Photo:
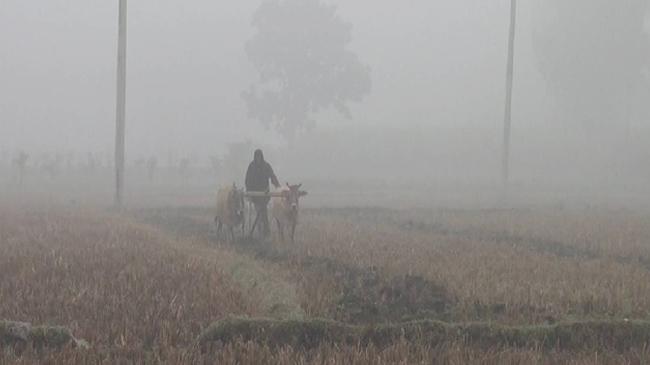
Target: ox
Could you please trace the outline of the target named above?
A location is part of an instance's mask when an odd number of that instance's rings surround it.
[[[298,222],[299,202],[300,197],[307,195],[307,192],[299,190],[303,184],[294,185],[290,185],[287,183],[285,188],[280,190],[280,196],[273,197],[272,216],[276,222],[278,227],[278,232],[281,240],[285,242],[285,235],[284,237],[285,228],[289,230],[290,237],[292,244],[294,241],[295,230]]]
[[[224,187],[219,189],[217,195],[217,212],[214,221],[217,227],[217,237],[220,237],[221,231],[224,226],[229,230],[231,239],[233,242],[235,238],[234,229],[237,227],[241,226],[243,233],[245,220],[244,207],[244,192],[238,189],[234,183],[231,187]]]

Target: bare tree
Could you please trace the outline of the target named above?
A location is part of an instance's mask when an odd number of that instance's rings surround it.
[[[23,184],[28,161],[29,159],[29,155],[23,151],[20,151],[17,156],[13,159],[13,165],[16,170],[17,170],[18,174],[18,178],[19,186]]]
[[[182,158],[179,164],[179,174],[181,178],[184,185],[186,184],[188,179],[190,176],[192,163],[191,159],[186,157],[187,158]]]
[[[52,156],[50,155],[46,156],[43,161],[41,167],[44,173],[51,179],[56,178],[60,173],[62,165],[63,165],[64,157],[62,154],[58,153]]]

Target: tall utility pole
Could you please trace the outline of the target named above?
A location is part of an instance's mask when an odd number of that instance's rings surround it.
[[[118,44],[117,69],[117,86],[116,109],[116,124],[115,147],[115,175],[116,179],[115,194],[115,205],[121,207],[123,203],[123,198],[125,163],[125,116],[126,94],[126,53],[127,31],[127,0],[119,0]]]
[[[516,25],[516,19],[517,7],[516,0],[511,0],[510,30],[509,31],[508,60],[506,78],[506,97],[504,123],[502,174],[502,179],[505,189],[507,190],[510,174],[510,159],[511,137],[511,126],[512,104],[513,86],[514,64],[515,39]]]

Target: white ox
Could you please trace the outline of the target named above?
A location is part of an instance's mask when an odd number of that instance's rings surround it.
[[[303,184],[293,185],[289,185],[288,182],[286,187],[280,190],[280,196],[273,197],[272,203],[272,218],[276,221],[278,228],[278,232],[281,240],[285,242],[285,228],[289,230],[290,238],[292,243],[294,242],[295,230],[298,222],[299,204],[300,197],[307,195],[307,192],[299,190]]]
[[[218,190],[217,197],[217,212],[214,221],[217,227],[217,238],[219,238],[223,227],[225,226],[230,232],[230,237],[233,242],[235,237],[234,230],[235,228],[241,226],[243,233],[245,220],[244,207],[244,193],[233,184],[231,187],[223,187]]]

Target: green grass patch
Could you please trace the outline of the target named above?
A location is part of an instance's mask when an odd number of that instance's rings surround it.
[[[624,351],[635,348],[642,348],[650,343],[650,322],[621,320],[564,322],[551,325],[519,326],[509,326],[487,323],[477,323],[455,324],[432,320],[426,320],[403,323],[371,326],[357,326],[323,319],[303,320],[285,320],[228,318],[213,324],[202,333],[197,341],[203,346],[208,346],[213,343],[229,343],[239,341],[250,341],[273,347],[290,346],[294,348],[310,349],[322,344],[351,345],[386,347],[403,340],[424,345],[437,346],[442,344],[459,342],[469,345],[488,348],[519,348],[569,350],[588,350],[605,349],[617,351]]]
[[[17,346],[31,345],[36,348],[60,348],[69,344],[82,347],[88,347],[88,344],[82,340],[77,340],[67,328],[58,326],[32,326],[28,323],[8,321],[0,321],[0,346]]]

